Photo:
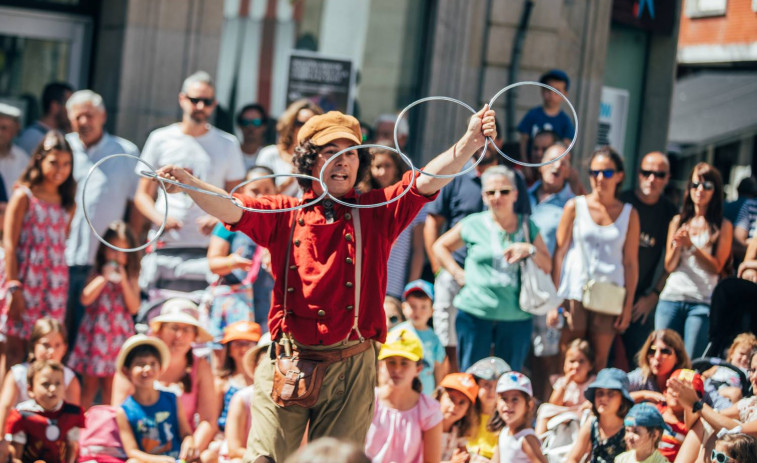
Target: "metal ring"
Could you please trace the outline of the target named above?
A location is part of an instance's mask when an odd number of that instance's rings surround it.
[[[554,159],[543,163],[530,163],[524,162],[511,158],[502,151],[492,142],[493,146],[499,154],[511,162],[528,167],[541,167],[556,162],[568,154],[575,144],[577,137],[579,121],[574,107],[565,95],[553,87],[540,82],[528,81],[518,82],[509,85],[497,92],[492,98],[489,103],[490,109],[493,103],[499,96],[507,91],[520,86],[527,85],[534,85],[542,87],[557,93],[567,104],[572,112],[575,125],[574,131],[574,135],[569,145],[564,152]]]
[[[366,148],[378,148],[391,150],[399,155],[410,167],[414,176],[416,169],[411,160],[403,153],[397,149],[382,145],[374,144],[365,144],[348,147],[336,153],[323,163],[319,177],[319,181],[322,185],[325,191],[324,175],[327,165],[344,153],[348,151]],[[387,201],[374,204],[354,204],[343,201],[335,197],[329,193],[327,193],[330,198],[336,202],[345,206],[353,208],[364,209],[380,207],[397,201],[409,192],[414,183],[415,179],[408,184],[408,185],[399,195]]]
[[[433,96],[431,97],[422,98],[411,103],[400,112],[395,123],[394,132],[394,141],[396,149],[395,152],[402,156],[407,157],[401,152],[398,141],[398,131],[399,123],[409,109],[419,104],[430,101],[447,101],[459,104],[470,111],[475,115],[476,113],[475,109],[461,101],[450,97],[440,96]],[[490,138],[486,138],[481,154],[473,165],[455,174],[434,174],[417,169],[420,173],[434,178],[453,178],[467,173],[475,168],[483,159],[485,155]]]
[[[85,220],[97,239],[103,244],[114,250],[122,252],[136,252],[145,249],[156,241],[162,234],[166,226],[168,215],[168,196],[164,183],[165,179],[160,178],[156,175],[153,176],[158,179],[160,183],[160,187],[163,189],[165,206],[163,217],[163,221],[157,232],[153,238],[143,245],[135,248],[121,248],[110,243],[103,239],[98,233],[91,221],[87,212],[86,201],[86,191],[89,179],[94,171],[103,163],[111,159],[118,157],[124,157],[131,158],[146,165],[154,174],[155,169],[146,161],[136,156],[124,153],[120,154],[115,154],[107,156],[94,164],[85,178],[82,188],[82,208]]]
[[[231,199],[230,193],[226,195],[196,187],[173,180],[166,178],[158,176],[156,172],[141,171],[140,174],[145,177],[153,179],[158,179],[166,183],[170,184],[175,185],[183,189],[186,189],[198,192],[207,195],[219,197],[223,199]]]
[[[297,173],[288,173],[284,174],[271,174],[258,177],[243,182],[233,188],[229,194],[232,204],[243,210],[250,212],[265,213],[271,213],[295,211],[301,209],[317,204],[320,201],[328,194],[327,187],[322,184],[323,193],[315,199],[307,203],[292,207],[279,209],[259,209],[247,207],[240,204],[238,199],[232,196],[236,191],[246,185],[253,182],[265,179],[273,179],[277,177],[291,177],[308,179],[321,182],[320,180],[314,176]]]

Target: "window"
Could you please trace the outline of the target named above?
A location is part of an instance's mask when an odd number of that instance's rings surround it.
[[[718,16],[722,16],[726,14],[727,4],[727,0],[686,0],[686,15],[692,18]],[[757,0],[753,0],[753,7],[756,1]]]

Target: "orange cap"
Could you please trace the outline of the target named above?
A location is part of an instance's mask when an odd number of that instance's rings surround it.
[[[317,146],[323,146],[337,139],[346,139],[357,145],[361,144],[362,136],[362,132],[358,120],[352,116],[346,115],[337,111],[330,111],[328,113],[311,117],[300,129],[297,136],[298,145],[307,139]]]
[[[693,370],[689,369],[678,369],[671,374],[670,379],[677,379],[682,382],[691,384],[692,388],[697,392],[701,398],[704,394],[704,384],[701,375]]]
[[[230,324],[224,330],[224,336],[220,343],[225,344],[235,340],[241,340],[253,342],[257,342],[261,339],[262,331],[260,325],[254,322],[241,320]]]
[[[451,373],[444,377],[439,385],[442,387],[456,390],[462,393],[474,404],[476,400],[479,389],[474,377],[470,374],[466,373]]]

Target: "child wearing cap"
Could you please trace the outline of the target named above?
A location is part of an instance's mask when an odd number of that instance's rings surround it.
[[[577,439],[566,459],[566,463],[578,463],[588,454],[587,462],[595,463],[613,462],[615,458],[626,450],[624,419],[634,402],[629,393],[629,381],[625,372],[616,368],[605,368],[598,373],[596,379],[587,389],[584,394],[585,398],[592,403],[592,411],[594,416],[586,421],[581,427]]]
[[[688,432],[695,434],[701,443],[704,433],[704,428],[700,418],[701,402],[698,410],[694,410],[693,407],[685,407],[683,403],[678,400],[678,394],[668,386],[665,392],[665,402],[657,405],[665,421],[669,426],[670,430],[665,429],[660,446],[660,452],[670,461],[676,460]],[[670,380],[676,380],[689,385],[695,390],[700,402],[704,396],[704,383],[701,375],[690,369],[679,369],[671,373]],[[693,450],[689,448],[692,454],[689,459],[684,458],[684,461],[692,461],[697,457]]]
[[[416,280],[406,285],[403,292],[402,312],[407,320],[392,329],[410,329],[418,336],[423,346],[423,369],[419,377],[423,387],[422,392],[431,396],[448,369],[445,367],[446,355],[444,347],[433,330],[429,327],[428,323],[433,314],[433,301],[434,293],[432,284],[423,280]]]
[[[496,411],[487,425],[489,430],[493,432],[499,432],[498,444],[492,461],[504,463],[546,463],[547,461],[541,450],[541,444],[531,425],[535,408],[532,386],[530,379],[521,373],[512,371],[502,375],[497,382],[496,391],[498,395]]]
[[[50,463],[67,463],[75,461],[78,451],[79,430],[85,425],[83,410],[78,406],[65,402],[64,367],[56,360],[39,360],[29,366],[27,376],[27,392],[30,399],[19,404],[9,414],[4,432],[7,440],[11,442],[15,455],[14,462],[29,463],[39,461]]]
[[[451,373],[444,377],[439,386],[434,392],[434,398],[440,402],[443,417],[442,424],[442,462],[450,461],[454,455],[455,462],[467,458],[466,441],[476,429],[479,408],[478,395],[479,388],[472,375],[465,373]]]
[[[628,450],[620,455],[615,459],[615,463],[667,463],[668,461],[658,450],[658,446],[662,438],[663,432],[670,429],[655,406],[648,403],[641,403],[633,406],[624,419],[625,431],[625,440]]]
[[[420,340],[411,329],[401,329],[390,332],[379,353],[379,386],[376,390],[375,409],[373,419],[367,435],[365,450],[374,463],[385,463],[401,461],[409,463],[420,463],[428,461],[440,461],[441,451],[442,422],[443,418],[439,403],[421,392],[421,385],[419,377],[422,367],[423,348]]]
[[[510,366],[503,359],[496,357],[488,357],[475,362],[466,372],[474,377],[479,388],[478,396],[479,404],[477,418],[478,425],[468,442],[467,449],[471,457],[471,462],[487,462],[493,457],[497,442],[498,434],[487,430],[487,423],[496,410],[497,398],[496,388],[498,379],[506,372],[511,370]]]
[[[159,339],[142,335],[135,335],[128,339],[119,353],[116,362],[116,366],[134,386],[134,393],[128,397],[117,411],[116,418],[122,443],[128,457],[143,462],[158,462],[173,463],[178,458],[191,462],[199,462],[199,452],[195,444],[182,404],[172,392],[156,390],[155,383],[161,373],[166,367],[170,358],[169,348]]]

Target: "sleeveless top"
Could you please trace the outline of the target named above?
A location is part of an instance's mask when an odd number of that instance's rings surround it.
[[[134,400],[133,396],[129,396],[121,406],[126,416],[138,447],[142,451],[154,455],[163,455],[175,458],[179,458],[181,443],[177,409],[177,399],[174,394],[166,391],[160,391],[158,400],[155,404],[148,406],[140,404]]]
[[[165,385],[156,380],[154,384],[156,389],[173,393],[181,401],[182,407],[189,423],[191,430],[194,431],[198,423],[198,418],[196,417],[198,401],[198,382],[197,369],[200,358],[194,355],[193,364],[190,375],[191,392],[183,392],[180,385],[176,383],[169,385]]]
[[[223,406],[222,410],[218,419],[218,423],[219,429],[222,433],[225,429],[225,427],[229,406],[234,395],[234,394],[241,389],[236,386],[229,380],[229,386],[224,394],[223,399]]]
[[[701,265],[694,254],[694,249],[686,248],[681,250],[678,267],[669,275],[664,288],[660,295],[661,300],[690,302],[710,304],[711,296],[714,289],[718,282],[719,275],[706,270]],[[700,249],[705,253],[712,254],[713,250],[713,245],[710,232],[707,230],[702,233],[690,236],[693,246]]]
[[[29,366],[29,362],[23,362],[25,363],[18,364],[11,367],[11,373],[14,379],[18,392],[17,400],[15,406],[30,399],[28,395],[27,386],[27,374]],[[75,376],[75,373],[68,367],[64,365],[64,384],[67,388]]]
[[[529,463],[530,459],[522,449],[523,442],[527,435],[536,435],[534,430],[530,428],[524,429],[513,435],[508,435],[507,428],[503,428],[499,435],[498,442],[499,455],[501,463]]]
[[[600,434],[598,419],[595,418],[592,423],[591,434],[591,442],[592,448],[589,461],[592,463],[612,463],[618,455],[626,451],[626,444],[624,440],[625,428],[623,427],[615,434],[606,439],[602,440]]]
[[[591,217],[585,196],[576,196],[575,201],[575,216],[572,233],[572,242],[563,262],[561,279],[557,295],[566,299],[581,300],[585,283],[591,278],[598,280],[607,281],[621,287],[625,286],[623,259],[623,252],[631,213],[633,208],[629,203],[624,204],[622,211],[614,223],[604,226],[597,225]]]

